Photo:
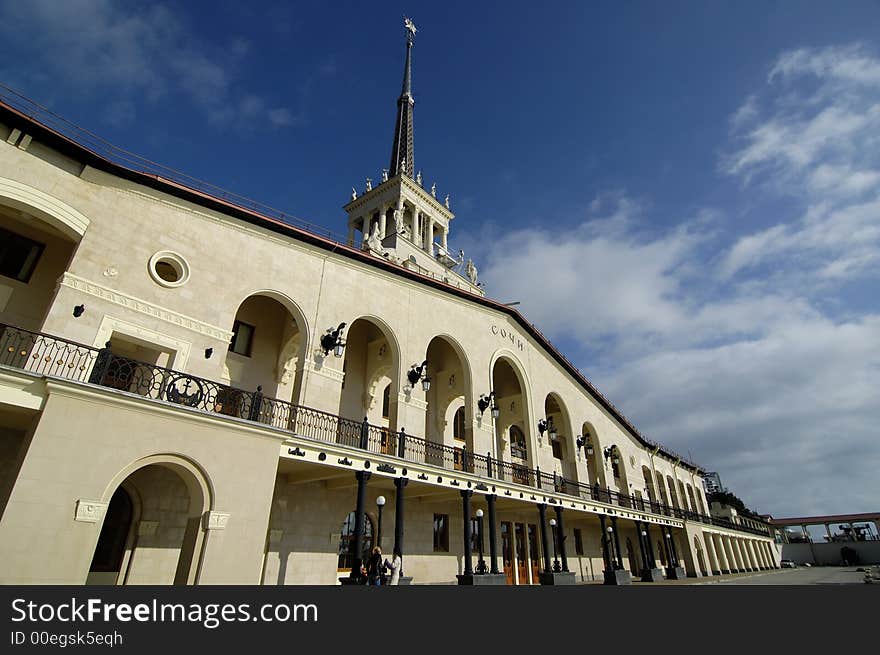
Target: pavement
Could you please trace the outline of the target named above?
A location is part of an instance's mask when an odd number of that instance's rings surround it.
[[[740,574],[730,577],[726,576],[714,579],[702,579],[698,581],[692,581],[692,584],[722,584],[745,585],[839,585],[856,584],[863,585],[865,574],[854,567],[800,567],[792,569],[785,569],[749,574]]]

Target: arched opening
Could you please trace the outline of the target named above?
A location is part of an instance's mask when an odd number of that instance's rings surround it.
[[[687,492],[690,504],[691,511],[696,512],[698,511],[698,507],[696,501],[693,488],[689,483],[687,486]]]
[[[495,401],[499,409],[499,415],[495,422],[496,430],[496,450],[498,458],[511,463],[513,480],[528,484],[529,475],[528,471],[533,460],[531,435],[527,405],[528,401],[523,378],[517,366],[507,356],[501,356],[495,362],[492,369],[492,390],[495,394]]]
[[[373,319],[358,318],[348,327],[345,339],[343,370],[344,374],[338,414],[347,419],[360,422],[366,417],[371,424],[396,430],[399,384],[399,356],[395,342],[389,332]]]
[[[351,511],[346,517],[342,524],[338,549],[337,572],[350,571],[354,561],[356,548],[355,533],[356,511]],[[369,514],[364,514],[364,526],[363,549],[361,556],[361,562],[367,562],[373,545],[373,521]]]
[[[602,447],[595,429],[590,422],[585,422],[582,426],[582,435],[585,439],[586,459],[588,478],[590,485],[594,486],[598,485],[602,487],[606,486],[605,472],[603,460]]]
[[[552,451],[554,471],[569,480],[578,481],[578,476],[574,453],[575,445],[568,414],[560,397],[554,393],[549,393],[545,399],[544,408],[544,417],[548,424],[548,432],[544,434]],[[553,438],[550,428],[550,423],[555,430],[555,438]]]
[[[680,509],[679,501],[677,496],[676,487],[672,477],[667,475],[667,483],[671,501],[672,506],[677,509]]]
[[[684,483],[680,480],[678,480],[678,490],[680,494],[680,500],[683,510],[688,511],[688,510],[693,511],[693,507],[689,507],[687,495]]]
[[[42,328],[58,287],[58,281],[67,269],[78,245],[81,235],[74,232],[23,197],[17,199],[11,190],[8,195],[0,177],[0,278],[0,323],[18,326],[28,330],[38,331]]]
[[[622,497],[620,501],[623,506],[630,506],[630,502],[629,498],[630,493],[625,460],[618,446],[614,444],[603,451],[606,469],[610,472],[609,481],[609,488],[614,487]]]
[[[225,367],[231,386],[250,392],[261,386],[264,397],[298,403],[301,395],[302,371],[305,362],[308,337],[305,320],[290,300],[279,294],[267,291],[250,295],[239,306],[231,328],[233,335],[226,353]],[[218,403],[223,413],[239,415],[246,411],[244,399],[232,389],[221,393]]]
[[[202,528],[203,516],[209,505],[204,482],[196,477],[189,467],[169,461],[157,461],[145,465],[128,474],[114,489],[98,537],[86,582],[90,584],[149,584],[162,585],[195,583],[203,537]]]
[[[454,465],[457,470],[470,469],[469,461],[462,457],[463,450],[474,453],[472,422],[470,371],[460,347],[447,337],[437,336],[430,341],[426,351],[427,371],[423,370],[422,376],[430,378],[430,387],[424,394],[427,405],[425,416],[424,436],[428,442],[455,448]],[[416,381],[413,393],[422,393],[421,381]],[[437,449],[436,457],[442,460],[442,449]]]
[[[642,467],[643,478],[645,487],[645,494],[652,504],[658,501],[657,497],[652,473],[648,466],[644,465]],[[653,508],[652,506],[652,511],[657,511]]]
[[[115,585],[119,582],[127,547],[130,547],[129,541],[134,511],[134,505],[128,492],[120,485],[114,493],[106,511],[102,527],[89,570],[87,584]]]
[[[695,535],[694,540],[694,551],[696,554],[697,562],[699,569],[700,573],[704,576],[708,576],[708,572],[702,546],[699,539]]]

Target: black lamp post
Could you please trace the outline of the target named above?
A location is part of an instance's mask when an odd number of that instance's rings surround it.
[[[384,496],[381,495],[376,498],[376,502],[378,515],[377,528],[376,545],[381,549],[382,529],[382,516],[383,510],[386,500]]]
[[[477,520],[478,553],[478,561],[475,572],[477,574],[483,574],[487,573],[487,566],[483,557],[483,517],[484,513],[482,509],[477,509],[475,513]]]
[[[608,526],[606,530],[611,551],[611,568],[616,571],[617,567],[616,562],[617,561],[617,557],[614,544],[613,535],[614,530],[612,526]]]
[[[344,321],[335,330],[329,327],[325,334],[320,337],[320,344],[325,357],[332,351],[337,358],[341,358],[343,354],[345,343],[342,337],[342,332],[346,325]]]
[[[551,527],[551,531],[553,536],[553,549],[554,555],[553,572],[559,572],[562,570],[559,562],[557,556],[557,532],[556,528],[557,522],[555,518],[551,518],[549,522]]]

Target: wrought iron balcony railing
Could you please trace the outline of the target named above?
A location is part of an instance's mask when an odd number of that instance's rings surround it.
[[[408,434],[404,429],[393,431],[388,428],[350,419],[264,395],[260,386],[256,391],[249,391],[182,372],[114,354],[109,345],[102,349],[0,323],[0,364],[40,375],[88,383],[203,412],[234,417],[274,427],[308,439],[337,444],[455,471],[462,471],[490,480],[499,480],[538,490],[546,490],[585,500],[767,536],[769,532],[636,496],[572,480],[525,465],[502,460],[472,452],[465,447],[452,447]]]

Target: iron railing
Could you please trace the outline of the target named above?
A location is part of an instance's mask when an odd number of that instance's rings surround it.
[[[454,471],[461,471],[492,480],[498,480],[596,502],[768,536],[768,531],[668,505],[649,499],[569,479],[554,472],[548,473],[524,464],[502,460],[472,452],[464,446],[454,447],[428,440],[363,421],[354,420],[264,395],[261,387],[250,391],[167,368],[114,354],[109,343],[102,349],[0,323],[0,364],[44,376],[60,378],[97,385],[198,411],[234,417],[270,426],[313,440],[336,444]]]

